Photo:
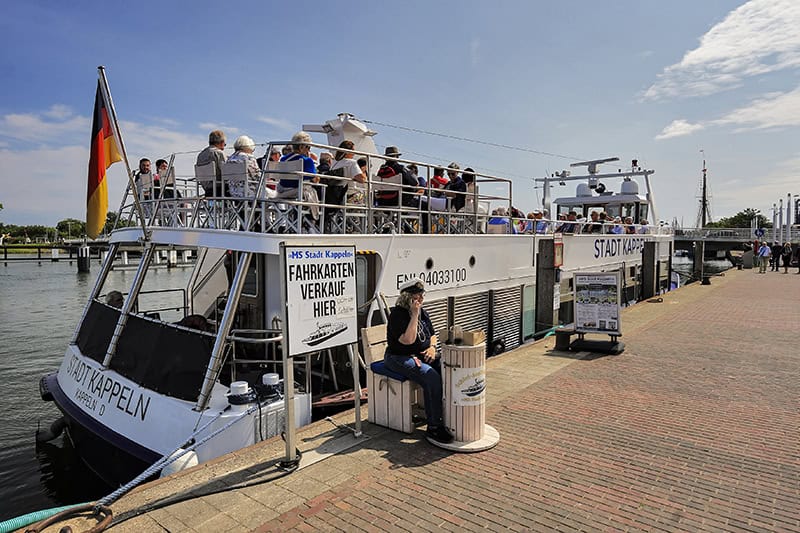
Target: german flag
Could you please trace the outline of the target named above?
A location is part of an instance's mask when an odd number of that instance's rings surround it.
[[[91,142],[91,149],[88,173],[86,231],[89,238],[96,238],[105,224],[108,205],[107,183],[105,178],[107,169],[112,164],[122,160],[116,139],[112,129],[107,106],[98,80],[93,119]]]

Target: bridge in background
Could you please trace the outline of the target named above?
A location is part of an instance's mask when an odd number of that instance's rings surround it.
[[[703,257],[707,259],[712,258],[727,259],[735,264],[736,260],[732,252],[749,250],[752,246],[753,241],[757,238],[754,234],[754,230],[750,228],[684,228],[675,230],[675,251],[682,250],[694,255],[698,246],[702,245]],[[780,241],[793,243],[796,248],[800,242],[800,226],[794,226],[789,231],[782,234],[774,229],[766,229],[764,234],[758,241],[771,243]]]

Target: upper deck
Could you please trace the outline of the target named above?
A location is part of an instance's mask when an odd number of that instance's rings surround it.
[[[266,154],[250,167],[244,162],[211,163],[200,166],[195,164],[198,152],[186,152],[170,155],[164,177],[157,181],[149,174],[136,176],[135,190],[128,187],[119,209],[117,228],[135,226],[149,234],[157,228],[208,230],[276,235],[325,235],[424,234],[428,235],[510,233],[663,233],[666,229],[647,225],[642,205],[648,201],[637,195],[625,203],[626,197],[591,196],[582,198],[583,210],[610,202],[608,208],[619,214],[633,213],[633,223],[621,229],[616,225],[586,227],[579,221],[555,220],[562,212],[554,213],[553,220],[514,218],[513,185],[511,179],[465,169],[452,172],[439,164],[378,155],[372,137],[375,133],[350,115],[343,114],[322,126],[304,126],[305,130],[328,133],[328,144],[307,142],[314,152],[344,155],[364,162],[365,183],[316,169],[314,173],[304,171],[302,161],[270,161],[268,155],[274,151],[293,146],[291,141],[274,141],[256,148]],[[387,178],[379,169],[386,163],[403,165],[404,172]],[[436,178],[445,169],[459,187],[444,189]],[[357,149],[350,150],[337,147],[342,140],[351,140]]]

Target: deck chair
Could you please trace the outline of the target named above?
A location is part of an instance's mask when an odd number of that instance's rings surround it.
[[[228,189],[231,193],[231,199],[226,201],[225,218],[226,227],[236,226],[240,228],[245,226],[250,209],[250,203],[252,200],[250,192],[250,182],[247,171],[247,162],[225,162],[222,166],[222,178]]]
[[[213,161],[206,164],[194,166],[195,174],[195,178],[198,185],[203,188],[204,196],[214,198],[218,193],[215,189],[217,178],[216,165]],[[218,227],[217,222],[219,207],[215,201],[197,201],[193,218],[201,222],[201,226]],[[200,195],[198,190],[198,197]]]

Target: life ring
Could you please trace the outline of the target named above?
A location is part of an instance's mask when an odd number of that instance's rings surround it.
[[[492,342],[491,347],[490,356],[494,356],[502,354],[506,349],[504,339],[497,339]]]

